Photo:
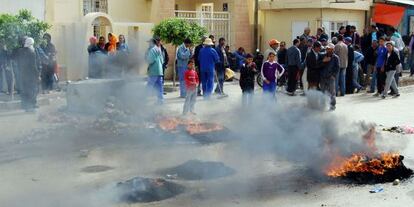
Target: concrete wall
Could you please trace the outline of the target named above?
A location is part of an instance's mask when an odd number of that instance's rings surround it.
[[[365,25],[365,11],[351,10],[327,9],[287,9],[285,10],[265,10],[260,13],[260,34],[262,37],[261,45],[262,50],[268,49],[268,40],[275,38],[281,41],[286,41],[290,46],[292,39],[292,26],[293,22],[298,21],[308,21],[313,36],[316,32],[317,27],[321,26],[321,21],[340,21],[357,22],[358,27],[361,32]]]
[[[54,8],[49,8],[54,10],[54,22],[61,23],[65,23],[76,22],[80,21],[80,20],[83,15],[83,5],[81,0],[55,0],[54,4]]]
[[[16,14],[19,10],[23,9],[27,9],[31,11],[33,16],[39,19],[44,20],[45,18],[45,8],[46,10],[45,4],[45,0],[1,0],[0,13],[9,13]]]
[[[119,22],[150,22],[151,3],[153,3],[151,1],[147,0],[108,0],[108,14],[112,17],[114,21]]]

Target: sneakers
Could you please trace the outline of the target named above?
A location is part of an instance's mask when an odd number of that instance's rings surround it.
[[[387,97],[384,95],[382,95],[381,98],[384,99]]]
[[[394,94],[393,97],[399,97],[400,96],[399,92],[398,94]]]
[[[376,93],[372,96],[377,97],[381,95],[378,93]]]

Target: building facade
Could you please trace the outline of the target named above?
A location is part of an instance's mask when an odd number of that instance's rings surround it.
[[[360,34],[367,23],[372,4],[372,0],[299,0],[261,0],[259,3],[259,21],[260,27],[259,36],[259,40],[262,50],[268,47],[267,43],[269,39],[275,38],[281,41],[286,41],[289,46],[293,39],[303,34],[304,28],[309,27],[314,35],[318,27],[324,27],[326,32],[329,36],[333,33],[338,31],[339,27],[349,25],[355,25]]]
[[[142,58],[148,46],[147,40],[152,36],[152,27],[163,19],[175,17],[184,19],[188,21],[195,21],[206,27],[210,33],[218,37],[225,37],[232,48],[245,47],[248,51],[253,49],[252,27],[253,1],[247,0],[29,0],[5,0],[0,9],[0,13],[15,13],[21,9],[30,9],[34,16],[53,25],[51,31],[52,39],[58,50],[58,61],[61,66],[63,79],[74,80],[85,78],[88,74],[87,63],[87,53],[88,39],[92,36],[106,36],[109,31],[117,35],[124,33],[131,50],[135,50],[136,54]],[[146,65],[144,63],[137,66],[137,70],[145,72]],[[170,46],[169,52],[172,58],[175,52]],[[167,72],[167,78],[171,76],[172,72],[171,67]]]

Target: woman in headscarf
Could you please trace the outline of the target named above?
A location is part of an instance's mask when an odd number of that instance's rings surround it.
[[[36,67],[36,58],[34,44],[34,39],[29,37],[25,39],[24,48],[18,51],[17,58],[17,62],[20,69],[21,81],[21,98],[22,108],[28,112],[34,112],[37,102],[36,100],[38,92],[39,72]]]
[[[115,55],[117,50],[117,45],[118,41],[116,36],[115,35],[111,35],[109,38],[108,54],[111,55]]]

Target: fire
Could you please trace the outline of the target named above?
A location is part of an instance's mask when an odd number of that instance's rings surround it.
[[[175,132],[178,128],[180,126],[184,126],[187,133],[191,134],[190,135],[206,133],[217,131],[224,130],[224,126],[214,123],[203,123],[197,120],[184,119],[175,117],[161,117],[163,118],[158,118],[158,124],[161,129],[168,132]]]
[[[325,169],[325,175],[332,177],[344,177],[350,174],[355,173],[369,173],[375,175],[382,175],[391,169],[398,167],[401,162],[399,153],[378,153],[375,141],[375,128],[371,127],[367,133],[362,136],[362,140],[366,147],[366,151],[352,154],[350,157],[346,157],[339,154],[339,150],[331,147],[331,143],[328,138],[325,144],[325,149],[328,153],[328,157],[332,157],[329,163]]]
[[[376,157],[371,158],[363,154],[353,154],[350,158],[341,157],[337,157],[332,160],[331,164],[327,167],[326,174],[331,177],[341,177],[345,176],[350,173],[371,173],[375,175],[383,175],[387,170],[392,169],[398,167],[400,160],[400,155],[396,153],[382,153]]]

